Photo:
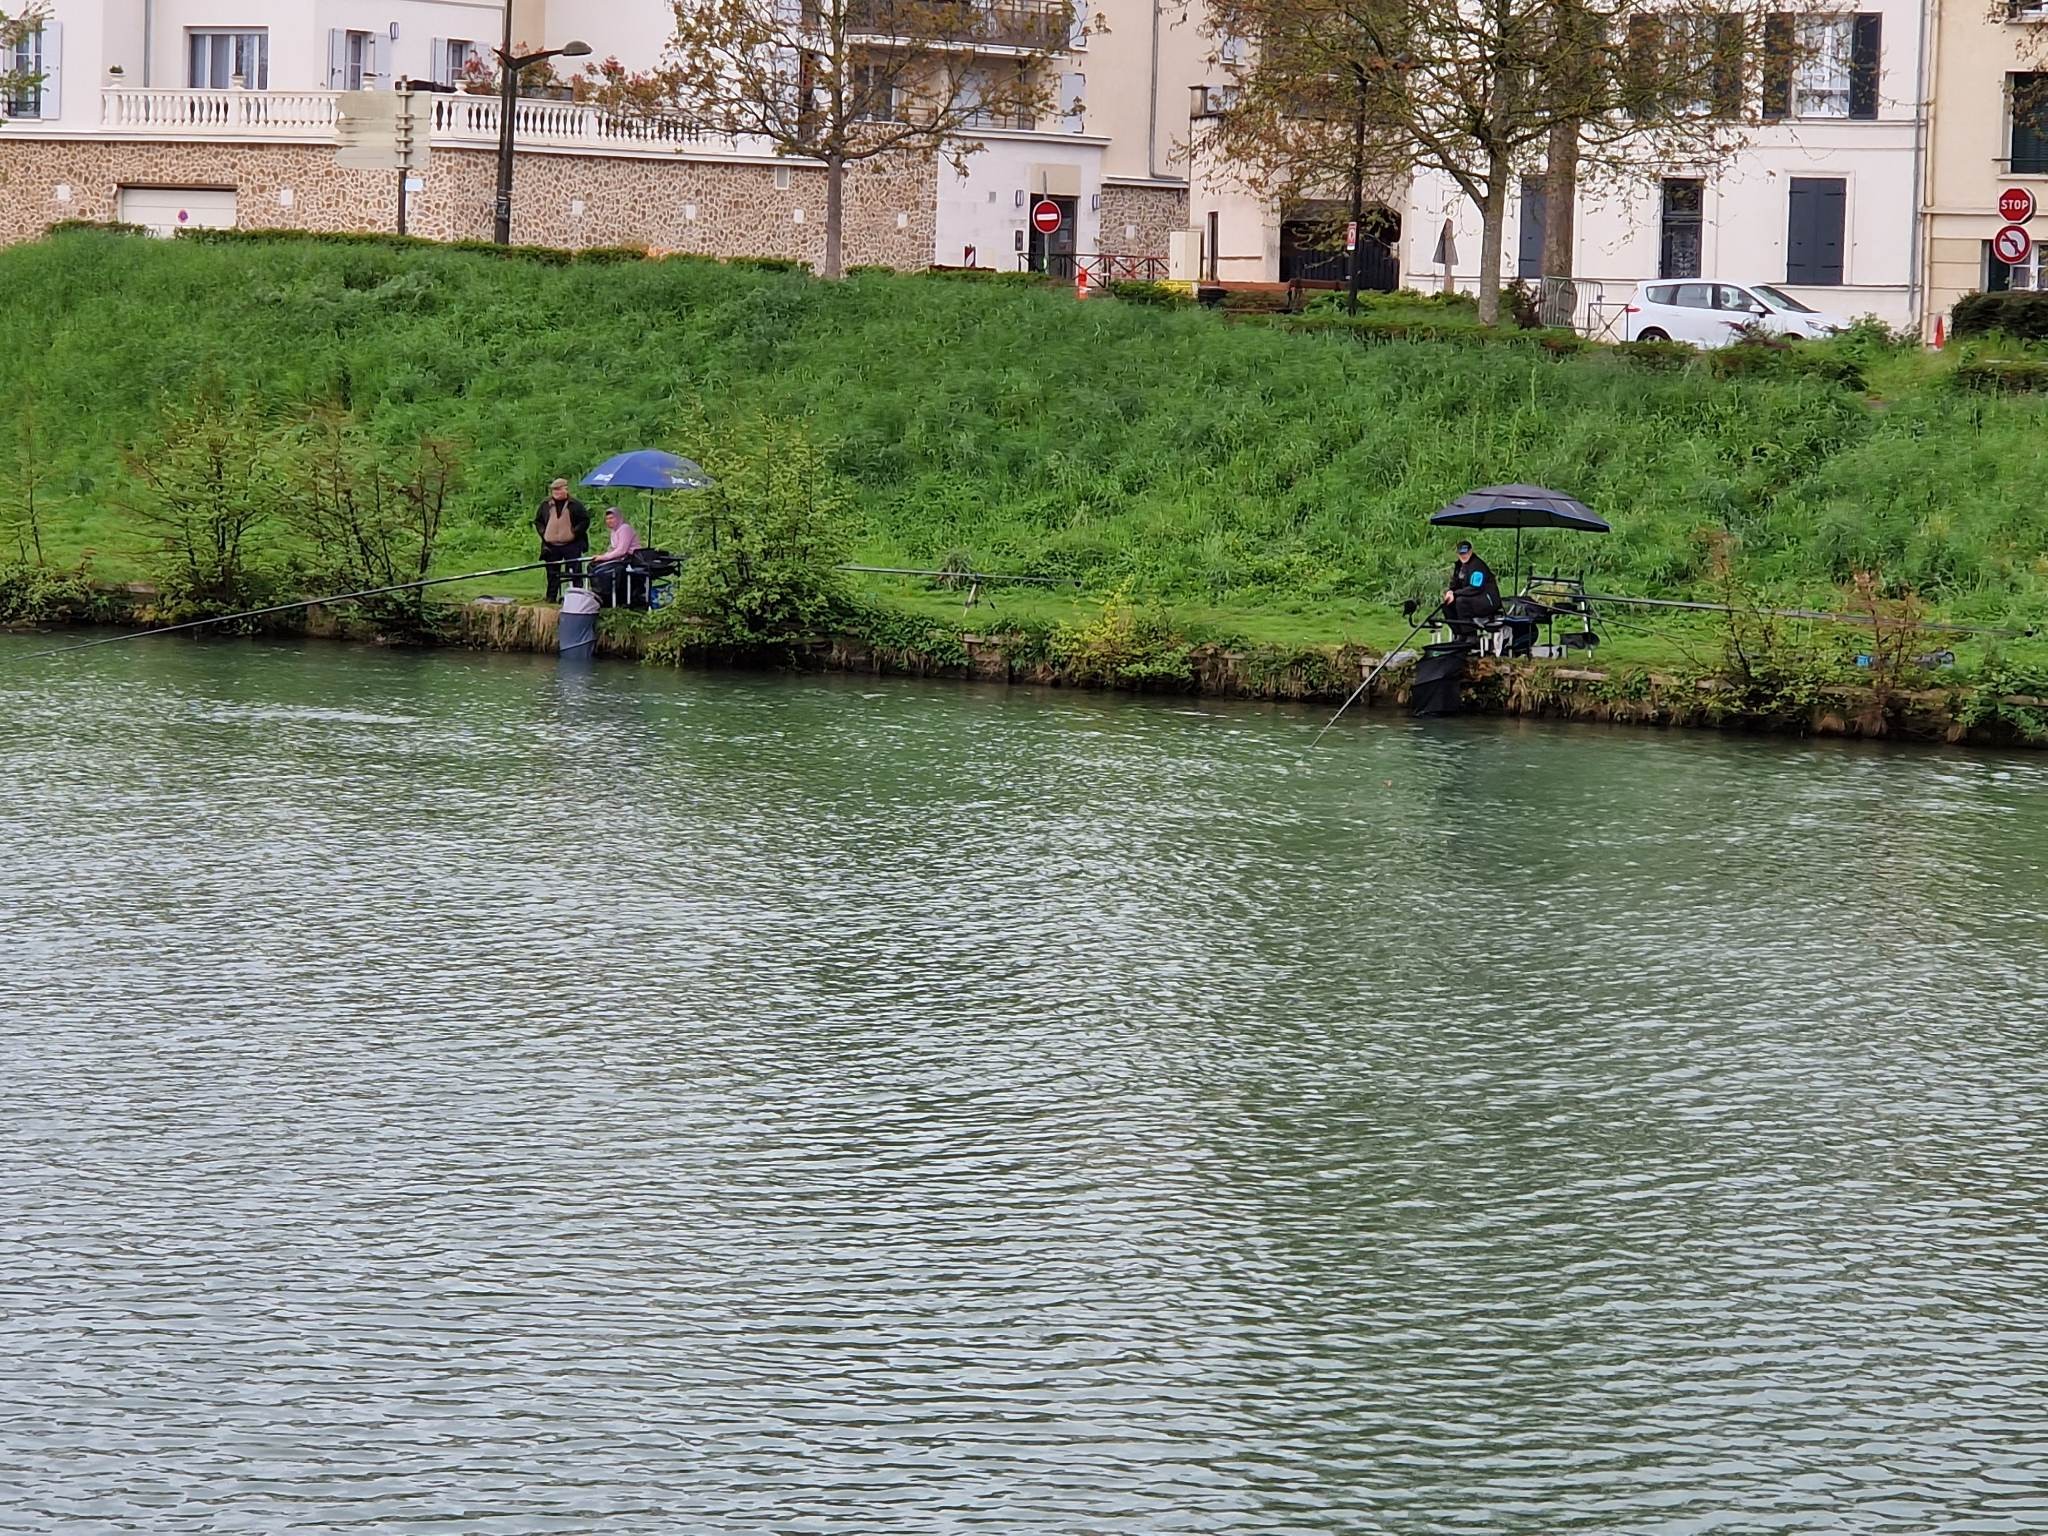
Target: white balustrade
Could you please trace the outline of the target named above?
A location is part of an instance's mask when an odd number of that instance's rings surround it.
[[[102,130],[125,135],[187,139],[280,139],[333,142],[336,132],[339,93],[328,91],[281,91],[109,88],[102,91]],[[609,153],[663,153],[711,137],[679,119],[610,112],[582,103],[521,97],[514,109],[515,143],[522,148],[554,148]],[[421,92],[415,95],[415,113],[425,120],[430,144],[454,147],[495,147],[499,137],[500,100],[493,96]]]

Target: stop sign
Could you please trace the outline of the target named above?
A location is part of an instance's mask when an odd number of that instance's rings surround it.
[[[1998,213],[2009,224],[2023,224],[2030,220],[2036,211],[2035,199],[2031,191],[2023,187],[2010,187],[2001,192],[1998,202]]]
[[[1034,229],[1041,234],[1049,235],[1058,231],[1062,224],[1062,214],[1058,204],[1050,199],[1041,199],[1034,204],[1031,213],[1031,219]]]

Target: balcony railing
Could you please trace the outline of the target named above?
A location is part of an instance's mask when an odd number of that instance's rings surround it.
[[[888,0],[849,0],[845,21],[852,34],[877,39],[905,38],[977,45],[990,48],[1048,51],[1067,47],[1072,15],[1065,4],[1040,0],[921,0],[903,6]],[[813,6],[806,17],[815,25],[822,25],[821,13]]]
[[[146,137],[331,141],[336,137],[338,92],[111,88],[102,92],[102,127],[107,131]],[[662,152],[720,136],[677,118],[610,113],[586,104],[521,97],[514,107],[514,140],[521,147],[576,149],[613,153]],[[501,103],[497,97],[421,93],[415,97],[415,114],[425,122],[430,144],[454,147],[491,147],[499,140]]]

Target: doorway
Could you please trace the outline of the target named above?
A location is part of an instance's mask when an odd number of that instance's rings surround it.
[[[1047,274],[1058,279],[1070,281],[1074,279],[1079,197],[1041,194],[1029,197],[1027,212],[1042,202],[1052,202],[1061,213],[1060,226],[1050,234],[1041,233],[1033,222],[1028,229],[1028,265],[1030,270]]]

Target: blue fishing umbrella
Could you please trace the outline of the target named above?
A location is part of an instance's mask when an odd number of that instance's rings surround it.
[[[583,478],[582,484],[588,487],[639,489],[648,493],[648,505],[645,519],[647,542],[652,545],[653,494],[657,492],[690,491],[708,489],[715,483],[700,465],[688,459],[657,449],[639,449],[617,454],[606,460]]]
[[[714,483],[702,467],[693,461],[657,449],[639,449],[614,455],[584,477],[582,485],[595,487],[642,489],[648,491],[679,491],[708,489]]]

